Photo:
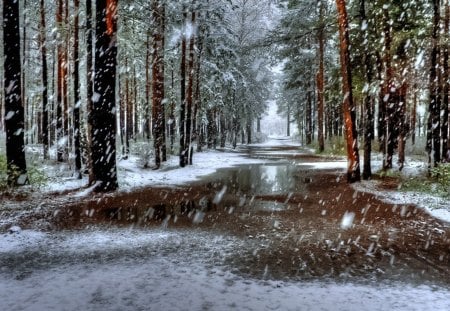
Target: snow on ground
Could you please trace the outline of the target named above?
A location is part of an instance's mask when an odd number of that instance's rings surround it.
[[[440,197],[436,195],[412,191],[405,191],[400,188],[395,191],[382,191],[377,187],[378,181],[371,180],[367,181],[363,181],[351,185],[356,190],[363,192],[369,192],[379,197],[384,201],[393,204],[413,204],[423,209],[433,216],[446,222],[450,222],[450,207],[448,199]],[[407,157],[404,167],[400,174],[404,177],[415,178],[415,177],[422,176],[427,173],[427,162],[422,160],[417,160]],[[375,172],[380,171],[382,167],[382,156],[379,154],[375,154],[372,158],[372,171]],[[396,162],[396,156],[393,161],[394,166],[392,170],[394,172],[399,170]]]
[[[50,233],[35,239],[35,233],[23,231],[19,233],[0,235],[0,260],[18,260],[17,265],[4,261],[10,269],[0,268],[0,299],[3,310],[233,310],[434,310],[450,310],[450,290],[441,287],[415,286],[399,283],[338,283],[330,281],[312,281],[302,282],[265,280],[263,270],[260,279],[248,279],[235,274],[223,265],[223,258],[243,246],[242,240],[198,232],[163,231],[157,230],[116,229],[106,231]],[[19,239],[23,234],[22,243],[8,247],[12,240]]]
[[[193,164],[182,168],[179,167],[179,156],[169,156],[168,161],[162,164],[160,170],[152,170],[151,168],[143,169],[142,160],[139,156],[133,155],[129,156],[128,159],[120,159],[117,161],[118,173],[118,179],[120,187],[119,191],[131,191],[132,189],[150,186],[179,186],[191,181],[195,181],[202,177],[213,173],[219,168],[224,168],[242,164],[251,164],[264,163],[268,160],[256,159],[251,159],[240,153],[234,152],[227,152],[211,150],[193,154]],[[72,195],[79,197],[87,196],[92,192],[92,188],[88,189],[81,189],[88,184],[87,176],[80,180],[72,176],[61,176],[60,171],[70,172],[70,168],[61,168],[60,165],[46,165],[41,169],[51,178],[47,184],[38,187],[39,192],[43,193],[47,193],[69,191],[74,191],[78,190],[78,193]],[[30,190],[35,191],[36,186],[32,186]]]
[[[217,169],[229,167],[242,164],[256,164],[268,162],[267,160],[251,159],[240,153],[215,151],[206,151],[199,153],[194,153],[193,164],[182,168],[179,167],[179,158],[175,156],[171,156],[166,163],[163,164],[160,170],[144,169],[140,168],[137,164],[140,160],[136,157],[132,157],[127,160],[121,160],[118,164],[118,172],[119,182],[121,190],[129,190],[140,187],[149,186],[180,186],[188,182],[197,180],[202,177],[214,173]]]

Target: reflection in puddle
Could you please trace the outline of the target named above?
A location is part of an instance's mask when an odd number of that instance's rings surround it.
[[[307,188],[312,180],[312,168],[297,161],[292,162],[274,162],[262,164],[243,165],[231,168],[222,169],[196,183],[191,183],[190,187],[174,189],[143,189],[142,191],[109,198],[105,198],[98,201],[92,201],[82,208],[81,212],[75,208],[64,222],[67,227],[67,220],[74,224],[81,223],[103,222],[118,223],[131,223],[139,225],[157,221],[163,224],[180,220],[201,223],[208,216],[214,217],[214,211],[224,212],[231,214],[266,212],[270,213],[285,210],[292,207],[289,203],[290,198],[294,196],[306,196]]]

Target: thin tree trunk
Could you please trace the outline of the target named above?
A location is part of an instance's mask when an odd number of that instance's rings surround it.
[[[3,29],[4,51],[4,66],[5,108],[6,150],[8,184],[15,186],[23,185],[28,182],[25,154],[24,133],[24,109],[21,95],[22,89],[22,81],[21,79],[22,65],[20,58],[19,1],[3,1]]]
[[[89,185],[93,184],[95,178],[93,170],[92,151],[92,122],[93,100],[93,82],[94,78],[93,71],[93,55],[92,50],[93,46],[92,11],[92,0],[86,0],[85,7],[86,5],[86,66],[87,70],[86,83],[87,92],[86,101],[87,123],[87,129],[86,133],[87,141],[86,147],[87,159],[87,163],[89,178]]]
[[[383,7],[383,20],[384,26],[383,30],[384,36],[384,54],[385,76],[384,85],[382,89],[383,93],[383,102],[384,120],[383,118],[385,133],[384,132],[383,150],[383,169],[388,169],[392,168],[392,160],[394,151],[395,137],[394,133],[393,118],[395,111],[397,92],[396,87],[393,82],[393,77],[391,57],[391,45],[392,41],[389,11],[389,7]]]
[[[449,80],[450,76],[449,71],[449,42],[447,41],[449,37],[450,11],[450,4],[449,0],[445,0],[444,34],[445,38],[443,45],[443,69],[442,73],[443,95],[443,106],[442,127],[441,131],[442,137],[442,157],[445,162],[449,162],[450,158],[449,149],[449,138],[448,140],[449,132],[449,91],[450,93]]]
[[[163,42],[164,28],[162,15],[163,13],[162,4],[157,0],[152,0],[152,16],[154,28],[153,37],[153,51],[152,74],[152,106],[153,128],[154,141],[155,159],[155,164],[156,168],[159,168],[161,164],[162,152],[164,133],[164,125],[163,121],[164,115],[163,105],[164,93],[164,57],[163,59],[164,51]]]
[[[417,84],[415,81],[413,89],[413,106],[411,114],[411,133],[412,145],[415,145],[416,133],[417,113],[417,92],[418,92],[417,88]],[[420,135],[420,126],[419,128],[419,137]]]
[[[345,0],[336,0],[338,12],[339,33],[340,43],[340,55],[342,79],[342,89],[344,97],[343,104],[343,108],[345,124],[347,151],[348,163],[347,178],[348,182],[355,182],[360,180],[360,171],[359,154],[356,128],[355,121],[356,118],[354,108],[352,89],[352,78],[350,65],[349,44],[349,28]]]
[[[61,66],[62,66],[62,91],[63,109],[62,113],[63,121],[63,140],[64,144],[63,149],[63,159],[68,162],[69,156],[69,149],[71,137],[69,134],[69,99],[68,80],[69,58],[69,39],[70,35],[68,27],[69,23],[68,22],[68,15],[69,0],[64,0],[64,10],[63,29],[65,29],[66,34],[62,37],[63,43],[63,58]]]
[[[63,136],[64,132],[63,127],[63,87],[64,71],[63,67],[64,55],[63,57],[64,50],[62,37],[61,34],[57,40],[57,87],[56,91],[57,95],[56,108],[56,137],[57,159],[58,162],[63,162],[64,149],[63,140]],[[60,33],[63,25],[63,0],[58,0],[56,18],[57,27],[59,27],[59,31]]]
[[[189,40],[189,47],[188,70],[188,80],[186,102],[187,106],[186,108],[187,112],[186,117],[186,143],[187,163],[191,165],[192,163],[192,146],[191,146],[193,138],[192,135],[192,124],[193,94],[194,72],[194,63],[195,53],[194,49],[195,41],[195,36],[193,32],[191,32]],[[196,13],[194,8],[195,2],[194,0],[192,2],[193,7],[191,14],[191,27],[195,27],[196,19]]]
[[[202,148],[203,139],[202,134],[201,128],[202,122],[198,122],[198,111],[200,110],[201,102],[200,83],[201,85],[201,62],[203,50],[203,32],[201,32],[197,40],[197,50],[196,71],[195,78],[196,84],[195,82],[194,103],[194,110],[193,123],[194,135],[197,142],[197,151],[200,152]]]
[[[169,110],[169,126],[170,152],[173,153],[173,151],[175,140],[176,123],[175,114],[175,108],[174,87],[174,72],[173,63],[172,61],[171,78],[171,100]]]
[[[75,173],[77,178],[80,179],[82,178],[81,169],[81,147],[80,138],[81,134],[80,121],[80,109],[81,101],[79,87],[80,87],[79,82],[79,0],[74,0],[74,13],[75,15],[74,22],[75,25],[74,30],[74,90],[75,104],[73,112],[74,134],[75,166]]]
[[[407,84],[404,82],[399,91],[399,102],[400,106],[399,119],[399,127],[398,150],[398,158],[399,168],[400,172],[403,169],[405,160],[405,150],[406,142],[407,128],[405,123],[406,121],[405,114],[406,116],[406,100],[407,88]]]
[[[147,34],[146,51],[146,55],[145,76],[146,74],[145,92],[146,96],[145,101],[146,104],[145,109],[145,126],[144,130],[146,137],[147,141],[151,139],[151,131],[152,133],[151,126],[151,105],[150,100],[151,82],[150,75],[151,53],[151,47],[150,36],[151,35]]]
[[[165,88],[165,79],[164,81],[165,73],[165,60],[164,62],[165,54],[165,41],[166,19],[165,3],[166,2],[162,1],[161,8],[161,33],[162,37],[161,56],[161,77],[163,85],[162,90],[163,94],[162,95],[161,116],[160,114],[161,120],[161,142],[162,154],[161,154],[163,163],[167,161],[167,153],[166,130],[166,111]]]
[[[439,0],[433,0],[433,21],[432,42],[432,46],[430,68],[430,94],[429,113],[427,133],[427,150],[429,158],[429,164],[431,168],[433,161],[435,166],[440,163],[440,104],[438,98],[439,94],[438,93],[438,45],[440,26],[440,13]]]
[[[181,41],[181,52],[180,75],[180,94],[181,92],[180,115],[180,166],[183,167],[186,165],[187,156],[186,151],[186,31],[187,15],[186,10],[187,9],[183,8],[183,31]]]
[[[367,180],[371,178],[372,174],[371,169],[371,152],[372,146],[373,120],[372,101],[372,97],[370,94],[370,86],[372,82],[372,76],[371,57],[369,52],[365,48],[363,54],[365,76],[366,80],[365,82],[367,87],[364,87],[364,93],[363,91],[364,101],[365,118],[364,127],[364,154],[363,175],[363,179]],[[360,7],[361,29],[363,29],[363,40],[366,41],[368,40],[368,34],[367,25],[364,25],[368,22],[367,20],[365,6],[365,1],[361,0]]]
[[[319,0],[319,22],[320,24],[318,32],[319,54],[319,68],[317,76],[317,84],[318,106],[318,134],[319,152],[323,152],[325,147],[324,146],[324,136],[323,132],[324,124],[324,49],[325,51],[324,24],[323,16],[324,14],[324,5],[323,0]]]
[[[128,60],[126,57],[125,62],[125,66],[126,70],[125,77],[125,98],[126,115],[126,119],[125,146],[125,153],[126,157],[128,157],[130,153],[130,140],[132,139],[133,125],[133,113],[132,115],[133,110],[132,105],[133,105],[130,99],[129,75],[128,70]]]
[[[307,91],[306,89],[307,95],[306,105],[305,126],[306,124],[305,134],[306,144],[309,145],[312,143],[312,98],[310,88],[311,87],[309,83],[307,83]]]
[[[40,30],[39,34],[40,38],[40,46],[42,65],[42,82],[43,86],[42,93],[42,135],[43,151],[44,159],[48,159],[49,155],[49,124],[48,83],[47,55],[46,42],[46,32],[45,9],[45,0],[40,0]]]

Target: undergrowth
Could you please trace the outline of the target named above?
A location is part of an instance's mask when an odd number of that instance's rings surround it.
[[[27,165],[27,170],[28,180],[29,184],[33,187],[40,187],[44,185],[48,182],[48,177],[43,170],[39,168],[33,163]],[[8,185],[7,166],[7,162],[5,154],[0,154],[0,191],[2,192],[13,189]]]
[[[334,156],[346,156],[346,146],[345,139],[342,137],[333,137],[333,138],[325,140],[325,147],[324,151],[320,152],[319,149],[319,145],[317,141],[310,145],[312,147],[311,148],[315,149],[316,154]]]
[[[431,169],[428,177],[415,177],[409,178],[402,180],[402,189],[409,191],[415,191],[428,194],[437,195],[446,198],[450,197],[450,164],[442,164],[438,166]]]

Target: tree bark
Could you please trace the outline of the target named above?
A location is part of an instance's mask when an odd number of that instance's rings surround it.
[[[382,101],[384,116],[382,121],[384,124],[384,136],[382,149],[383,151],[383,169],[388,169],[392,168],[392,161],[394,150],[395,140],[396,138],[394,134],[393,117],[395,111],[397,92],[395,84],[394,86],[393,77],[391,55],[391,45],[392,41],[390,20],[388,7],[383,7],[383,20],[384,28],[383,26],[384,40],[384,61],[385,75],[384,84],[382,89],[383,93],[383,103]]]
[[[348,161],[347,178],[347,182],[355,182],[360,180],[360,167],[357,134],[355,122],[356,117],[354,107],[352,89],[352,78],[350,65],[349,44],[349,30],[347,13],[345,0],[336,0],[338,12],[339,35],[340,41],[340,56],[342,80],[342,89],[344,97],[343,106],[347,152]]]
[[[399,91],[399,127],[398,150],[398,158],[399,168],[400,172],[403,169],[405,160],[405,155],[406,137],[407,133],[406,118],[405,119],[406,111],[406,103],[407,85],[405,81]]]
[[[181,41],[181,51],[180,74],[180,91],[181,95],[180,112],[180,155],[180,159],[179,163],[182,168],[187,164],[186,143],[186,81],[186,31],[187,15],[186,10],[187,9],[183,8],[183,31]]]
[[[95,178],[93,170],[92,153],[92,126],[93,96],[93,83],[94,79],[93,70],[93,55],[92,51],[93,43],[92,15],[92,0],[86,0],[85,6],[86,6],[86,63],[87,72],[86,81],[87,94],[86,99],[87,125],[87,129],[86,133],[87,139],[86,149],[87,157],[87,163],[89,178],[89,185],[93,184]]]
[[[3,0],[3,27],[4,49],[4,65],[5,109],[6,147],[7,173],[8,177],[8,184],[12,186],[18,186],[26,184],[28,181],[25,155],[24,132],[24,109],[21,95],[22,89],[22,81],[21,79],[22,65],[20,58],[19,5],[18,1],[7,1]]]
[[[94,191],[101,192],[112,191],[118,188],[116,161],[116,147],[115,143],[116,135],[116,116],[115,112],[116,104],[115,100],[117,44],[117,0],[96,0],[96,27],[94,89],[92,119],[92,150],[93,168],[95,179],[97,183]]]
[[[48,159],[49,155],[48,151],[49,149],[49,115],[48,92],[48,77],[47,60],[46,37],[45,5],[45,0],[40,0],[40,28],[39,37],[42,65],[42,82],[43,86],[42,93],[42,133],[43,153],[44,159]]]
[[[373,125],[372,97],[370,94],[370,86],[372,82],[372,76],[371,57],[369,52],[364,48],[363,56],[364,66],[364,70],[366,81],[365,80],[366,85],[363,92],[364,100],[365,119],[364,122],[364,152],[363,175],[363,179],[367,180],[371,178],[372,174],[371,169],[371,157]],[[368,34],[367,25],[364,24],[368,22],[367,20],[365,6],[365,0],[360,0],[360,8],[361,28],[363,32],[363,40],[367,42],[368,38]]]
[[[58,0],[56,16],[56,20],[57,26],[59,30],[59,38],[57,38],[57,87],[56,92],[57,96],[56,107],[56,132],[57,162],[63,162],[64,151],[63,138],[64,133],[63,122],[64,117],[63,112],[63,91],[64,69],[64,49],[62,36],[61,32],[63,27],[63,0]]]
[[[430,167],[434,164],[435,166],[439,164],[441,159],[440,154],[440,107],[438,90],[439,86],[438,75],[438,45],[440,26],[440,0],[433,0],[433,20],[432,43],[429,83],[430,91],[429,114],[427,132],[427,144],[426,149],[428,153]]]
[[[157,169],[161,166],[163,142],[165,133],[163,118],[164,120],[163,98],[164,100],[164,53],[163,38],[164,34],[163,13],[162,4],[157,0],[152,0],[152,17],[154,30],[153,35],[153,51],[152,74],[152,108],[153,128],[155,159],[155,165]]]
[[[74,90],[75,104],[73,112],[74,136],[75,165],[75,170],[76,178],[80,179],[82,178],[81,169],[81,150],[80,137],[81,133],[80,122],[80,109],[81,101],[79,87],[80,89],[79,78],[79,4],[80,6],[79,0],[74,0],[74,16],[75,14],[74,23],[75,24],[74,31],[74,84]]]
[[[450,162],[449,145],[449,104],[449,91],[450,93],[449,80],[450,76],[449,69],[449,44],[448,40],[449,36],[450,12],[450,4],[449,0],[445,0],[444,4],[445,6],[444,29],[444,33],[445,39],[443,45],[443,68],[442,72],[443,96],[443,112],[441,128],[442,138],[442,159],[446,162]]]
[[[319,23],[320,23],[318,32],[319,54],[318,52],[319,62],[319,66],[317,76],[317,85],[318,107],[318,134],[319,152],[323,152],[325,147],[324,144],[324,135],[323,131],[324,127],[324,68],[324,52],[325,48],[324,23],[323,17],[324,13],[324,5],[323,0],[319,0]]]
[[[193,116],[192,112],[193,106],[193,95],[194,73],[194,63],[195,53],[194,49],[195,45],[195,35],[193,31],[191,31],[189,41],[189,47],[188,70],[188,80],[186,102],[187,106],[186,108],[187,112],[186,117],[186,145],[187,163],[192,165],[192,153],[193,149],[191,145],[193,140],[192,133],[193,131],[192,126],[193,122],[192,118]],[[195,2],[194,0],[192,3],[193,6],[191,14],[191,27],[194,28],[196,21],[196,13],[194,8]]]

